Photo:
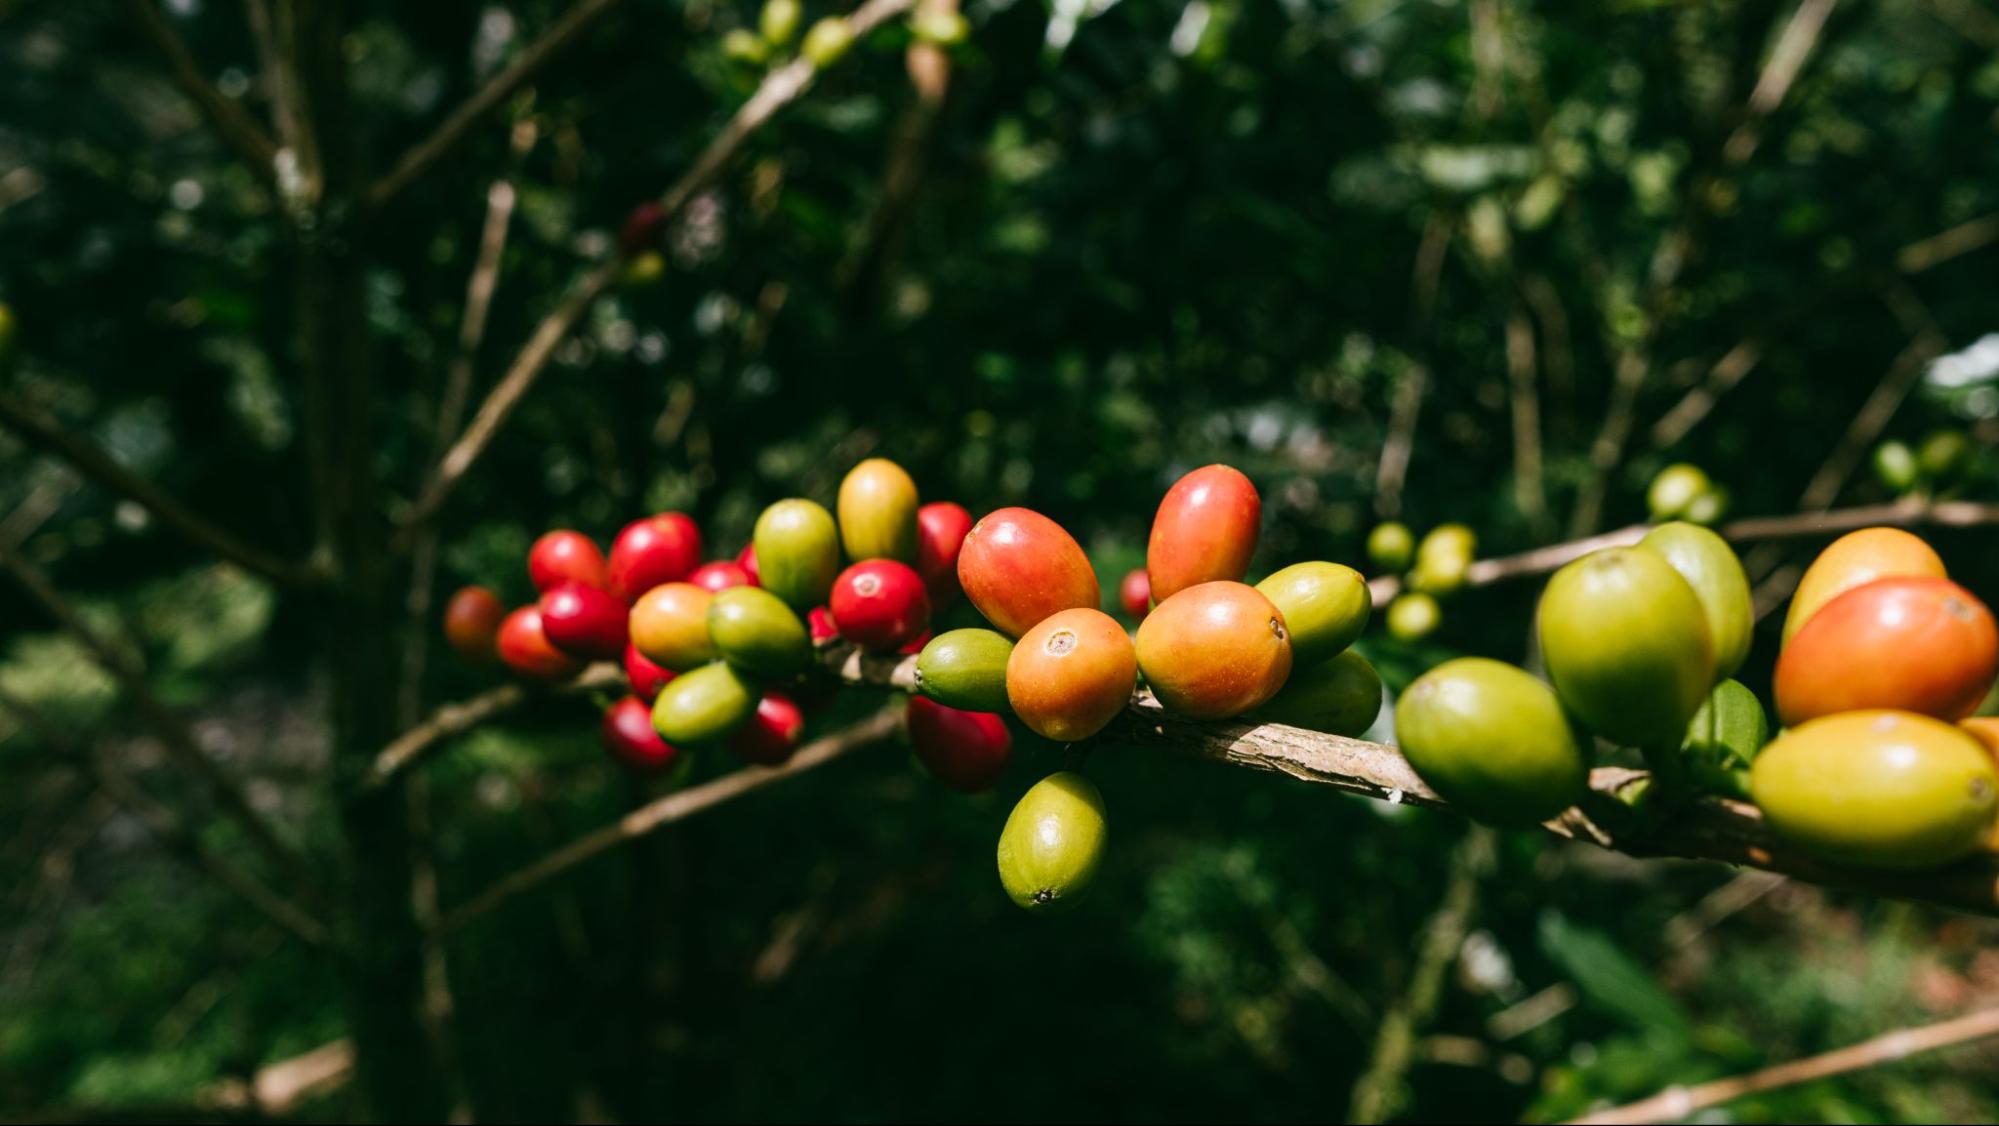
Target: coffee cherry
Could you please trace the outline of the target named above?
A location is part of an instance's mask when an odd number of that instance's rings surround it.
[[[1445,524],[1437,527],[1424,536],[1416,549],[1414,569],[1408,574],[1408,585],[1415,591],[1441,596],[1450,594],[1463,587],[1469,579],[1469,571],[1476,553],[1476,535],[1470,528],[1462,524]]]
[[[680,675],[664,687],[653,704],[652,719],[656,731],[669,742],[687,747],[721,741],[742,727],[757,711],[760,695],[755,686],[729,664],[718,661]]]
[[[845,476],[837,494],[836,515],[846,558],[857,561],[881,558],[911,563],[916,561],[918,537],[918,493],[916,483],[900,465],[881,457],[861,461]]]
[[[917,692],[951,708],[979,712],[997,712],[1008,707],[1005,671],[1015,643],[999,632],[987,629],[957,629],[937,636],[922,649],[916,667]]]
[[[581,671],[584,663],[553,646],[545,636],[539,608],[533,604],[515,609],[501,622],[496,641],[496,650],[501,661],[516,674],[530,680],[553,681],[569,679]]]
[[[1707,474],[1698,467],[1687,463],[1676,463],[1665,468],[1654,477],[1647,490],[1647,502],[1653,521],[1660,522],[1683,517],[1692,503],[1700,496],[1713,490],[1713,483]]]
[[[1300,666],[1320,663],[1343,651],[1361,635],[1372,611],[1372,596],[1364,576],[1354,569],[1330,562],[1304,562],[1283,568],[1254,587],[1280,611],[1289,634],[1295,662]]]
[[[487,664],[497,660],[496,643],[499,626],[506,612],[497,595],[484,586],[468,585],[455,592],[447,604],[443,617],[443,631],[448,642],[463,660],[475,664]]]
[[[1397,702],[1394,713],[1397,739],[1405,756],[1423,780],[1447,800],[1475,819],[1503,826],[1529,826],[1552,817],[1581,800],[1588,790],[1588,756],[1553,689],[1520,669],[1486,658],[1461,658],[1446,662],[1415,680]]]
[[[720,654],[709,631],[708,612],[715,594],[686,582],[674,582],[655,587],[644,594],[632,607],[629,617],[629,638],[647,658],[670,670],[683,672],[715,660]]]
[[[614,540],[608,566],[611,593],[630,601],[659,585],[686,579],[699,561],[702,549],[701,535],[694,520],[679,512],[666,512],[647,517],[627,525]]]
[[[725,58],[740,65],[761,66],[769,60],[770,46],[763,38],[748,29],[734,28],[725,33],[721,41],[721,49]]]
[[[1138,667],[1132,642],[1115,620],[1095,608],[1074,608],[1051,615],[1024,634],[1007,659],[1006,684],[1009,705],[1025,725],[1046,738],[1060,742],[1075,742],[1096,734],[1124,709],[1134,688]]]
[[[1960,429],[1939,429],[1928,434],[1917,449],[1916,456],[1919,473],[1934,487],[1945,487],[1952,484],[1969,462],[1972,451],[1970,441]]]
[[[1405,524],[1390,522],[1376,526],[1370,533],[1366,547],[1371,564],[1379,571],[1394,574],[1403,572],[1414,559],[1415,541],[1410,529]]]
[[[812,646],[805,623],[781,600],[761,588],[744,586],[726,590],[714,596],[707,613],[708,630],[715,647],[726,660],[755,675],[770,677],[788,677],[802,671],[812,660]]]
[[[763,694],[754,713],[746,723],[729,738],[726,745],[733,754],[751,764],[776,767],[789,760],[800,744],[805,725],[804,713],[792,699],[778,692],[766,690]]]
[[[746,544],[739,552],[735,559],[736,564],[748,575],[750,585],[761,585],[757,561],[753,544]]]
[[[933,606],[941,608],[959,593],[957,566],[963,543],[974,522],[965,507],[952,502],[932,502],[917,509],[917,525],[916,567],[930,591]]]
[[[1919,483],[1920,473],[1916,454],[1908,445],[1900,441],[1891,440],[1878,446],[1874,452],[1872,462],[1877,479],[1892,492],[1899,495],[1913,491]]]
[[[799,0],[766,0],[759,14],[759,27],[763,40],[773,46],[782,46],[789,43],[796,35],[802,18],[802,6]]]
[[[838,61],[851,47],[853,39],[851,27],[843,17],[827,17],[816,21],[808,31],[801,47],[801,54],[819,68],[826,68]]]
[[[1231,466],[1215,464],[1195,470],[1178,479],[1162,500],[1151,528],[1146,567],[1153,601],[1162,603],[1180,591],[1210,581],[1239,581],[1244,577],[1258,540],[1261,506],[1257,490],[1245,475]]]
[[[834,623],[841,636],[867,649],[890,652],[904,646],[927,629],[930,612],[927,590],[919,575],[908,565],[889,559],[873,559],[850,566],[838,576],[833,586],[829,608]]]
[[[1136,647],[1138,662],[1148,685],[1165,709],[1189,718],[1212,719],[1238,716],[1267,702],[1281,689],[1293,666],[1293,652],[1285,619],[1271,601],[1255,589],[1239,582],[1215,581],[1188,588],[1160,602],[1138,627]]]
[[[1120,605],[1126,614],[1135,619],[1143,619],[1150,609],[1151,590],[1148,574],[1144,568],[1135,568],[1127,573],[1120,582],[1119,591]]]
[[[1889,709],[1924,714],[1955,723],[1976,711],[1999,674],[1999,629],[1990,610],[1965,588],[1941,578],[1898,577],[1881,579],[1851,589],[1819,609],[1781,652],[1773,686],[1780,720],[1788,727],[1825,715],[1867,709]]]
[[[1848,590],[1881,578],[1894,577],[1946,578],[1945,566],[1935,551],[1922,539],[1898,528],[1876,527],[1852,532],[1831,543],[1810,565],[1797,585],[1785,621],[1782,636],[1786,645],[1819,609]]]
[[[809,638],[815,648],[828,645],[840,639],[840,634],[828,607],[820,606],[810,610],[807,616],[807,622]]]
[[[677,674],[652,661],[639,651],[635,645],[628,642],[623,658],[623,665],[628,682],[634,694],[650,702],[656,699],[658,692]]]
[[[607,751],[616,759],[637,772],[648,774],[665,773],[680,759],[680,749],[661,738],[652,726],[651,710],[646,701],[634,694],[619,699],[605,710],[600,728],[600,738]]]
[[[635,256],[645,250],[653,248],[658,244],[664,231],[667,216],[665,210],[657,200],[647,200],[634,207],[627,217],[620,231],[619,240],[620,251],[627,257]]]
[[[1004,773],[1011,759],[1012,739],[1004,721],[996,714],[954,709],[919,695],[910,698],[906,714],[906,726],[915,754],[933,778],[951,789],[974,794],[992,788]]]
[[[1784,732],[1757,755],[1750,774],[1751,795],[1776,833],[1816,855],[1835,862],[1885,869],[1912,869],[1944,864],[1975,852],[1990,838],[1999,804],[1999,777],[1991,754],[1969,733],[1933,718],[1895,711],[1855,711],[1816,719]]]
[[[1087,893],[1100,866],[1108,831],[1102,796],[1095,786],[1080,774],[1065,772],[1051,775],[1029,789],[1009,815],[998,842],[997,858],[1002,885],[1016,904],[1033,912],[1054,912],[1072,905]]]
[[[834,517],[821,506],[808,500],[795,498],[777,502],[765,509],[756,523],[753,542],[762,585],[794,608],[803,610],[824,602],[839,571],[841,547]]]
[[[1711,530],[1682,522],[1671,522],[1656,527],[1641,540],[1638,546],[1663,558],[1680,574],[1701,601],[1714,651],[1717,678],[1731,677],[1741,666],[1749,651],[1755,622],[1750,585],[1738,557],[1725,540]]]
[[[1258,722],[1277,723],[1352,738],[1368,730],[1380,714],[1383,697],[1383,682],[1373,666],[1356,652],[1348,650],[1316,664],[1296,666],[1276,696],[1250,713]]]
[[[571,581],[557,584],[544,592],[539,603],[543,630],[549,642],[562,651],[586,660],[615,660],[621,658],[628,640],[629,609],[623,601],[597,588]]]
[[[1677,748],[1690,721],[1716,680],[1712,642],[1702,601],[1671,564],[1653,553],[1632,547],[1602,549],[1563,567],[1550,580],[1542,596],[1536,616],[1547,674],[1562,702],[1595,733],[1621,745],[1656,751]]]
[[[687,577],[688,582],[717,593],[730,588],[756,585],[754,579],[744,567],[734,561],[712,561],[695,568]]]
[[[1073,608],[1096,608],[1101,600],[1096,576],[1082,548],[1059,524],[1040,514],[1024,508],[1005,508],[986,515],[966,535],[958,562],[959,581],[968,599],[997,629],[1016,638],[1051,614]]]
[[[578,532],[567,530],[547,532],[532,545],[528,557],[530,578],[537,590],[545,591],[561,581],[574,581],[602,589],[608,588],[606,561],[596,544]]]
[[[1441,608],[1434,596],[1422,592],[1409,592],[1397,596],[1389,605],[1386,615],[1386,625],[1391,636],[1403,642],[1417,642],[1430,635],[1441,623]]]

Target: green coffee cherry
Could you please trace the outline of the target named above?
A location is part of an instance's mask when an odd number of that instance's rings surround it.
[[[816,22],[807,32],[801,48],[801,54],[819,68],[829,67],[845,55],[853,41],[851,27],[843,17],[827,17]]]
[[[1087,892],[1101,863],[1107,830],[1103,799],[1097,788],[1081,774],[1066,772],[1051,775],[1029,789],[1009,815],[999,839],[996,859],[1002,883],[1013,902],[1030,911],[1051,912],[1071,906]]]
[[[1898,495],[1909,493],[1917,487],[1920,477],[1917,455],[1908,445],[1900,441],[1891,440],[1878,445],[1873,455],[1873,469],[1878,480],[1891,491]]]
[[[1647,504],[1654,521],[1664,521],[1684,517],[1697,498],[1713,490],[1713,483],[1705,471],[1689,463],[1678,463],[1667,466],[1654,477],[1647,491]]]
[[[1388,632],[1397,639],[1406,642],[1418,641],[1432,633],[1441,622],[1441,608],[1436,599],[1428,593],[1411,592],[1400,595],[1391,602],[1386,615]]]
[[[727,32],[722,39],[721,48],[724,56],[733,62],[753,66],[761,66],[769,60],[769,46],[765,40],[747,29],[738,28]]]
[[[782,46],[789,43],[797,33],[802,17],[802,6],[799,0],[766,0],[760,12],[759,25],[763,40],[773,46]]]
[[[1920,475],[1934,487],[1943,487],[1954,483],[1968,463],[1971,451],[1969,441],[1962,431],[1954,429],[1939,429],[1927,435],[1915,454]]]
[[[1414,556],[1415,541],[1409,527],[1397,522],[1380,524],[1372,530],[1367,541],[1367,552],[1370,562],[1378,571],[1399,574],[1408,568]]]

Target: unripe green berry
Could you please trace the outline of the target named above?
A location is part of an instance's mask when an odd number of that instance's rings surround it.
[[[807,32],[800,53],[816,67],[825,68],[838,61],[852,45],[853,37],[850,26],[843,17],[827,17],[816,22]]]

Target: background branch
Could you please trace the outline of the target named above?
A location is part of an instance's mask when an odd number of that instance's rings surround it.
[[[406,528],[431,520],[458,482],[482,454],[542,373],[554,352],[587,311],[621,277],[626,261],[622,249],[610,253],[581,277],[559,305],[540,322],[519,354],[480,406],[470,423],[440,461],[436,471],[402,521]],[[736,112],[685,173],[659,198],[663,221],[670,221],[701,191],[707,187],[752,134],[809,88],[818,70],[802,56],[770,72],[752,95]],[[881,23],[907,10],[913,0],[868,0],[846,17],[853,37],[859,39]]]
[[[454,738],[500,715],[519,708],[535,697],[532,688],[522,683],[512,681],[465,700],[441,706],[426,719],[403,733],[379,752],[362,783],[363,789],[375,790]],[[614,664],[592,665],[574,680],[553,688],[557,693],[578,694],[615,688],[623,682],[624,672]]]
[[[1591,1113],[1573,1120],[1575,1125],[1618,1126],[1676,1121],[1690,1117],[1697,1112],[1747,1095],[1792,1086],[1900,1060],[1923,1053],[1999,1035],[1999,1008],[1991,1008],[1929,1025],[1899,1029],[1841,1049],[1759,1070],[1742,1076],[1685,1087],[1672,1087],[1637,1103]]]
[[[95,443],[65,427],[57,418],[12,391],[0,391],[0,421],[30,444],[52,454],[94,482],[131,501],[193,543],[229,561],[278,583],[304,584],[320,578],[317,568],[283,559],[245,542],[191,511],[148,480],[119,464]]]
[[[234,149],[251,171],[268,184],[275,179],[276,146],[241,105],[224,95],[207,77],[153,0],[127,0],[127,6],[139,27],[166,59],[172,77],[224,142]]]
[[[666,795],[631,812],[618,821],[590,833],[503,878],[444,917],[442,926],[452,932],[487,914],[509,900],[610,849],[641,838],[662,827],[776,782],[818,767],[889,736],[901,724],[902,708],[892,705],[857,723],[803,745],[782,767],[746,767],[699,786]]]

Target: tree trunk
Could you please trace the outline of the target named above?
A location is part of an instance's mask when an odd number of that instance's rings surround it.
[[[372,447],[371,394],[363,270],[354,206],[361,186],[353,158],[342,36],[346,28],[340,0],[297,0],[293,51],[309,138],[301,197],[289,205],[306,217],[298,226],[298,346],[305,379],[307,444],[318,538],[337,578],[317,602],[318,636],[329,674],[333,773],[346,851],[346,981],[359,1090],[372,1117],[385,1121],[437,1121],[447,1112],[445,1090],[420,1018],[422,991],[419,931],[414,917],[406,798],[400,782],[363,794],[354,786],[377,750],[394,735],[398,656],[391,628],[395,599]]]

